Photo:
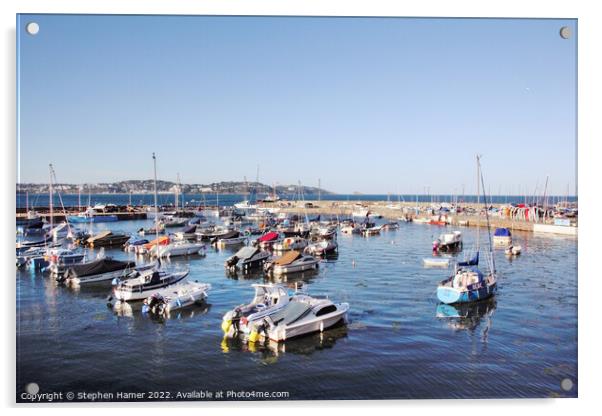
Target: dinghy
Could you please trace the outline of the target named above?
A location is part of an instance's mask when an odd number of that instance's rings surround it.
[[[522,247],[519,245],[511,245],[505,249],[505,254],[509,256],[516,256],[520,255],[522,251]]]
[[[450,263],[450,259],[448,258],[423,258],[423,263],[425,267],[448,267]]]

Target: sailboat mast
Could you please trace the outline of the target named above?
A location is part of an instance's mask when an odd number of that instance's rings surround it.
[[[477,232],[476,230],[477,235],[476,240],[477,240],[476,247],[478,253],[480,249],[480,192],[480,157],[477,153],[476,157],[477,163]]]
[[[53,213],[53,192],[52,171],[52,164],[49,164],[49,205],[50,225],[50,229],[52,232],[54,220]]]
[[[158,251],[158,240],[159,236],[158,225],[158,213],[157,190],[157,185],[156,162],[156,157],[154,151],[152,155],[153,160],[154,176],[154,200],[155,216],[155,220],[156,242],[156,250],[157,258],[159,254]]]
[[[493,250],[491,234],[490,229],[490,222],[488,213],[487,202],[487,198],[484,192],[484,203],[486,206],[486,217],[488,233],[489,252],[490,258],[490,271],[493,276],[496,270]],[[484,180],[480,166],[480,156],[477,156],[481,184],[483,185],[483,192],[485,189]]]

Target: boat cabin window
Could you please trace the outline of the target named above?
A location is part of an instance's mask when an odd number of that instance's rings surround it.
[[[335,305],[331,304],[331,305],[326,306],[319,310],[316,314],[316,316],[320,316],[334,312],[336,312],[337,309]]]

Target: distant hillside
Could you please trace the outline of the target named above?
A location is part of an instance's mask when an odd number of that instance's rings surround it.
[[[55,184],[55,189],[66,194],[77,194],[81,190],[81,194],[118,193],[152,193],[154,189],[153,179],[146,180],[128,180],[111,183],[86,184],[82,185],[74,184]],[[186,194],[203,193],[243,194],[255,192],[259,196],[274,192],[272,186],[256,182],[235,182],[231,181],[206,184],[180,184],[180,191]],[[17,192],[48,193],[48,184],[17,183]],[[169,181],[157,180],[157,191],[161,193],[174,193],[177,189],[177,183]],[[298,185],[277,185],[275,189],[277,194],[295,194],[300,191]],[[320,193],[326,195],[334,193],[329,191],[315,187],[301,186],[303,194],[316,194]]]

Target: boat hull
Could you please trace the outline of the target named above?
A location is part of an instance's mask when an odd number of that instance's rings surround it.
[[[469,290],[461,290],[448,286],[440,285],[437,289],[437,296],[440,301],[446,304],[467,303],[489,298],[495,294],[497,290],[497,284],[485,285],[479,289]]]

